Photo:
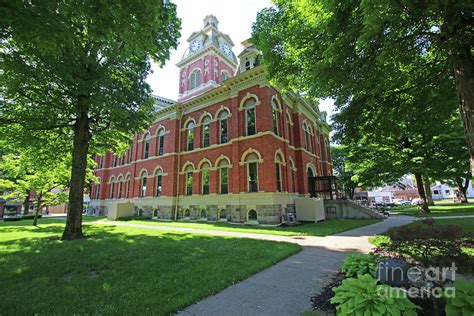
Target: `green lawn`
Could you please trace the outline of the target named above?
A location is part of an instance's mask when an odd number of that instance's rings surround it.
[[[315,223],[307,223],[299,226],[289,227],[253,226],[235,225],[223,223],[209,222],[203,222],[199,223],[193,222],[170,222],[140,219],[141,220],[132,219],[130,220],[125,220],[130,223],[153,225],[172,227],[179,227],[200,229],[213,230],[217,230],[252,233],[277,235],[290,236],[326,236],[379,222],[381,220],[331,220]]]
[[[468,204],[446,204],[440,205],[430,206],[431,212],[429,213],[422,213],[417,206],[409,206],[397,209],[396,212],[398,214],[415,216],[419,217],[434,216],[453,216],[470,215],[474,215],[474,203],[470,203]]]
[[[90,238],[83,240],[64,242],[59,240],[65,222],[60,220],[40,219],[40,228],[33,227],[30,220],[0,223],[0,253],[1,315],[22,315],[45,314],[70,315],[75,314],[168,315],[221,290],[299,251],[299,245],[266,241],[164,232],[157,230],[84,224],[85,232]]]

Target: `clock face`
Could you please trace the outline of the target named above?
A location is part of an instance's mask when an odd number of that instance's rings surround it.
[[[226,43],[222,43],[221,45],[221,49],[226,55],[230,56],[232,51],[231,50],[230,46]]]
[[[200,40],[197,40],[193,41],[190,45],[190,49],[191,53],[193,53],[200,49],[202,44]]]

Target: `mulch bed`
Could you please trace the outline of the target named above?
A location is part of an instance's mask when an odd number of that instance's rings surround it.
[[[333,292],[332,288],[340,286],[342,282],[346,277],[344,273],[339,272],[333,276],[329,282],[325,284],[321,291],[318,295],[312,297],[311,300],[313,309],[319,311],[336,311],[336,306],[330,303],[330,299],[336,294]]]

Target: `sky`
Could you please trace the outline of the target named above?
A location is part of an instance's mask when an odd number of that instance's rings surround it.
[[[192,32],[199,30],[203,27],[203,21],[204,17],[211,14],[217,17],[219,21],[219,30],[224,33],[229,35],[235,45],[232,49],[237,56],[243,49],[241,42],[251,37],[251,27],[256,18],[257,12],[266,7],[271,5],[271,0],[172,0],[177,6],[177,12],[182,21],[181,30],[181,35],[177,50],[172,50],[170,59],[166,63],[164,67],[160,69],[155,63],[152,68],[153,72],[147,80],[155,94],[169,99],[176,100],[178,95],[179,75],[176,65],[181,59],[188,46],[186,39],[190,36]],[[325,100],[320,102],[320,110],[332,113],[332,100]]]

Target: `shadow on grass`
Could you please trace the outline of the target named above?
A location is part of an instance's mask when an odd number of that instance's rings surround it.
[[[65,242],[59,240],[63,228],[63,224],[50,224],[44,227],[30,229],[20,225],[9,227],[0,226],[0,234],[15,234],[19,238],[0,242],[0,281],[2,285],[2,314],[17,314],[52,313],[59,314],[169,314],[227,287],[287,257],[301,249],[296,245],[273,242],[164,232],[126,227],[84,225],[88,239]],[[22,233],[36,232],[38,237],[24,238]]]

